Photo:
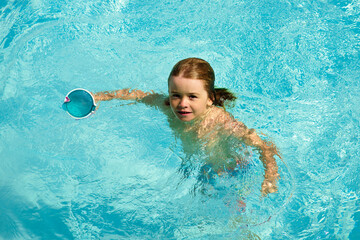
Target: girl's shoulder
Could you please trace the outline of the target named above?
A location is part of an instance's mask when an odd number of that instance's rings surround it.
[[[233,118],[230,113],[227,112],[227,111],[220,107],[214,106],[212,106],[205,114],[202,120],[201,121],[202,128],[212,129],[213,128],[220,125],[224,125],[225,123],[233,120]]]
[[[215,122],[220,123],[224,123],[229,121],[233,121],[234,119],[234,117],[228,112],[224,109],[220,107],[214,106],[213,106],[210,113],[210,118],[212,118]]]
[[[236,130],[237,129],[241,129],[246,128],[245,124],[242,122],[234,118],[232,114],[228,112],[224,109],[220,107],[216,107],[214,106],[206,117],[203,122],[203,126],[210,129],[214,128],[219,129],[228,130],[231,132]]]
[[[199,138],[206,136],[211,139],[216,139],[218,134],[232,134],[233,130],[233,128],[241,122],[239,122],[228,112],[224,109],[220,107],[214,106],[212,106],[205,115],[203,119],[201,121],[200,125],[198,129],[198,134]]]

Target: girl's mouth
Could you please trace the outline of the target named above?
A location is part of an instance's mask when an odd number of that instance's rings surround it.
[[[182,116],[186,116],[190,114],[191,114],[191,112],[183,111],[178,111],[178,114]]]

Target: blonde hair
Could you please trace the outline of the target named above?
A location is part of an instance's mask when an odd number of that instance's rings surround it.
[[[214,105],[224,107],[225,101],[233,101],[237,98],[230,91],[224,88],[214,88],[215,80],[215,74],[213,69],[208,62],[202,59],[198,58],[188,58],[183,60],[182,60],[175,64],[169,76],[168,81],[170,81],[171,77],[177,76],[181,76],[185,78],[188,78],[202,80],[204,83],[204,87],[207,92],[209,97],[213,102]]]

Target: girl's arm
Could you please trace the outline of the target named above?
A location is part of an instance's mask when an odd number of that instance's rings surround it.
[[[112,91],[107,91],[94,93],[94,98],[96,102],[101,101],[108,101],[113,99],[132,100],[140,100],[147,96],[148,96],[154,93],[146,92],[144,92],[140,90],[134,89],[132,90],[129,88],[125,89],[123,89]]]
[[[168,108],[166,102],[167,104],[167,101],[168,97],[162,94],[156,93],[154,91],[148,92],[144,92],[140,90],[127,88],[128,89],[122,89],[113,91],[109,91],[99,92],[93,94],[95,102],[104,101],[108,101],[114,99],[129,100],[133,100],[146,104],[146,105],[155,107],[161,110],[165,113],[167,113]]]
[[[260,155],[260,160],[262,161],[265,171],[264,180],[262,184],[262,195],[267,195],[268,193],[277,192],[277,187],[276,182],[280,176],[278,172],[278,167],[275,159],[275,155],[281,158],[278,152],[276,147],[273,143],[262,140],[257,134],[254,129],[249,129],[242,123],[235,120],[231,124],[231,128],[234,135],[243,140],[247,145],[255,147],[259,150]]]

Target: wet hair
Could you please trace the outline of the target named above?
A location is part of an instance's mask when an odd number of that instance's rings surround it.
[[[171,77],[177,76],[181,76],[185,78],[188,78],[202,80],[204,83],[204,87],[208,94],[209,98],[213,101],[213,105],[223,107],[225,107],[225,102],[229,101],[233,101],[237,98],[230,91],[225,88],[214,88],[215,78],[215,74],[213,69],[209,63],[202,59],[198,58],[188,58],[183,60],[182,60],[175,64],[172,70],[169,75],[168,82],[170,81]]]

